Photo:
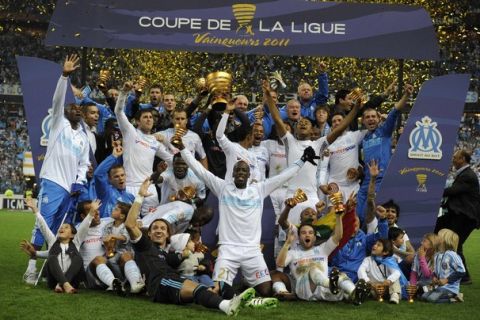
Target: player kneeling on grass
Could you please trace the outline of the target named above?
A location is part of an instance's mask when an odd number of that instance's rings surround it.
[[[76,288],[82,279],[83,273],[82,267],[83,263],[82,258],[79,253],[79,249],[83,241],[87,234],[90,223],[93,219],[95,212],[91,210],[86,218],[82,221],[77,230],[72,224],[66,223],[62,224],[58,231],[57,237],[52,233],[40,212],[34,204],[32,199],[28,199],[25,204],[35,213],[37,220],[37,224],[49,247],[46,269],[47,281],[48,287],[59,293],[63,292],[70,293],[77,293]]]
[[[372,288],[372,295],[382,295],[384,290],[379,290],[379,287],[383,287],[390,296],[390,303],[398,304],[402,295],[402,289],[407,284],[407,280],[403,274],[398,264],[393,256],[393,245],[390,239],[378,239],[372,248],[371,256],[364,259],[358,270],[358,278],[367,282]]]
[[[343,235],[343,227],[341,214],[337,214],[335,228],[333,233],[327,241],[319,245],[315,245],[316,238],[314,227],[310,224],[306,223],[302,223],[298,229],[298,236],[299,246],[289,249],[296,239],[293,228],[289,228],[289,233],[286,241],[277,258],[277,266],[281,268],[289,266],[291,274],[295,279],[294,291],[298,298],[309,301],[341,301],[345,299],[351,300],[357,304],[361,304],[359,292],[363,287],[356,288],[352,281],[344,273],[340,273],[337,268],[332,268],[329,276],[328,271],[328,257],[335,249],[338,245]],[[281,297],[289,298],[291,294],[287,290],[286,286],[291,284],[283,282],[288,277],[281,277],[281,273],[274,276],[273,290],[277,296]]]
[[[169,224],[165,221],[161,219],[156,220],[151,223],[146,234],[143,234],[137,224],[137,220],[144,197],[149,196],[148,189],[150,185],[149,178],[142,183],[137,196],[129,212],[125,224],[132,240],[133,247],[135,251],[135,258],[146,278],[147,291],[153,302],[181,304],[190,302],[194,302],[209,308],[219,309],[229,315],[236,315],[241,307],[242,307],[255,296],[255,289],[250,288],[230,300],[226,300],[214,293],[206,286],[190,280],[181,277],[175,270],[182,261],[181,255],[173,252],[168,252],[165,250],[171,236]]]

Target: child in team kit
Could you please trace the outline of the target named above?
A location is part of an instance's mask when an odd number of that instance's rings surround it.
[[[439,239],[437,235],[433,233],[428,233],[424,235],[422,240],[421,245],[418,249],[413,262],[412,269],[410,275],[410,284],[417,286],[420,294],[424,292],[429,292],[428,287],[431,283],[433,279],[434,271],[434,257],[438,249]]]
[[[196,251],[196,244],[189,233],[179,233],[181,234],[172,235],[170,239],[170,249],[172,249],[176,252],[182,254],[183,260],[177,269],[181,276],[205,285],[208,287],[214,287],[214,282],[208,274],[208,265],[204,260],[205,257],[203,253]]]
[[[389,301],[394,304],[398,304],[402,296],[402,289],[406,284],[407,281],[405,277],[402,273],[396,261],[393,257],[393,245],[391,241],[386,239],[378,239],[372,248],[371,256],[365,258],[360,266],[358,270],[358,278],[367,282],[372,288],[372,294],[376,296],[383,291],[382,286],[390,297]]]
[[[460,257],[456,252],[458,246],[459,238],[456,233],[449,229],[442,229],[438,232],[439,240],[440,238],[439,250],[434,257],[434,273],[431,290],[423,293],[422,298],[427,301],[437,303],[463,302],[463,295],[460,291],[460,282],[465,273],[465,267]]]

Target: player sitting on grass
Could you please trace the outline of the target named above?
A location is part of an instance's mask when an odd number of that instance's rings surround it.
[[[344,299],[352,300],[356,304],[360,304],[362,296],[360,293],[362,289],[361,285],[357,290],[354,284],[344,273],[340,273],[337,268],[332,268],[329,276],[328,271],[328,255],[338,246],[343,234],[343,227],[341,215],[337,213],[335,229],[333,233],[327,241],[319,245],[315,245],[316,239],[314,227],[310,224],[306,223],[302,223],[298,229],[298,236],[299,246],[290,249],[296,238],[293,228],[290,228],[286,243],[281,250],[277,259],[277,266],[281,268],[289,266],[291,274],[295,278],[294,289],[292,289],[300,299],[310,301],[340,301]],[[279,277],[280,274],[273,274],[274,281],[273,288],[274,292],[280,297],[289,296],[286,285],[293,285],[283,281],[288,277]]]
[[[226,300],[209,290],[207,286],[198,283],[181,277],[175,270],[180,264],[182,260],[179,254],[165,251],[171,235],[169,226],[167,222],[161,219],[156,220],[151,223],[146,234],[143,234],[137,224],[137,220],[144,197],[152,196],[148,191],[150,184],[149,178],[142,183],[139,189],[138,194],[128,214],[127,219],[125,224],[130,235],[135,253],[135,257],[146,279],[147,291],[149,296],[153,302],[181,304],[190,302],[194,302],[209,308],[219,309],[228,315],[236,315],[241,307],[242,307],[255,296],[255,291],[251,287],[230,300]]]

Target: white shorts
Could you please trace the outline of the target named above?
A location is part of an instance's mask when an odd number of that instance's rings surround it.
[[[332,301],[330,302],[342,301],[344,297],[344,294],[342,290],[339,290],[339,293],[335,295],[331,293],[330,289],[321,286],[317,286],[312,294],[311,288],[311,284],[308,271],[307,273],[300,277],[294,282],[292,282],[292,291],[294,290],[298,298],[303,300],[310,301]]]
[[[160,205],[158,199],[158,194],[154,184],[151,184],[149,187],[148,192],[153,195],[144,198],[141,209],[140,214],[141,218],[152,212]],[[126,191],[136,196],[137,195],[140,188],[140,184],[139,186],[128,186],[126,187]]]
[[[212,277],[214,281],[222,281],[230,285],[232,285],[234,279],[237,275],[238,269],[241,269],[242,274],[249,286],[254,287],[260,284],[271,280],[270,274],[262,253],[259,247],[245,247],[229,245],[220,245],[217,259]]]

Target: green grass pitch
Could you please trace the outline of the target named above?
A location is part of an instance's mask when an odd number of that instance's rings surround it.
[[[31,213],[0,210],[0,319],[157,319],[225,319],[225,315],[219,311],[209,310],[193,304],[185,306],[155,304],[144,298],[122,298],[103,292],[82,290],[76,295],[55,294],[43,284],[35,288],[25,285],[22,281],[22,276],[26,268],[27,256],[19,250],[19,242],[23,239],[29,239],[34,217]],[[364,319],[446,319],[455,320],[480,318],[480,231],[475,231],[466,243],[465,251],[474,284],[460,288],[465,297],[465,303],[438,305],[417,302],[410,304],[404,300],[398,305],[369,301],[358,307],[346,303],[284,302],[276,309],[258,311],[245,309],[240,312],[237,319]]]

